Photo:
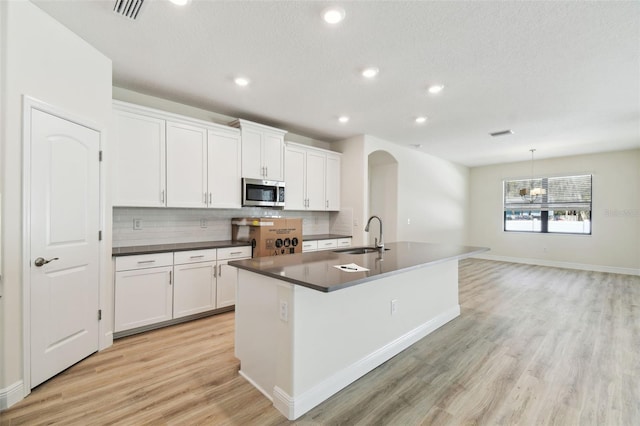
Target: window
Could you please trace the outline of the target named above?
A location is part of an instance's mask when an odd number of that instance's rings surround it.
[[[591,225],[592,175],[587,175],[573,176],[547,177],[504,181],[504,231],[545,233],[591,234]]]

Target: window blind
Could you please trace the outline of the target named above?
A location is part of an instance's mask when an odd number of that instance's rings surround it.
[[[542,177],[529,179],[509,180],[504,180],[504,210],[538,210],[542,211],[563,210],[591,210],[592,192],[592,175],[577,175],[578,176]],[[542,194],[535,196],[529,195],[521,196],[521,189],[528,189],[528,194],[542,192]],[[534,191],[538,188],[544,191]]]

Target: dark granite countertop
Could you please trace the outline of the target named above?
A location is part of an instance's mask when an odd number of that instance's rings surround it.
[[[348,238],[352,238],[352,236],[351,235],[329,234],[319,234],[315,235],[303,235],[303,241],[322,240],[333,239]]]
[[[160,253],[164,252],[183,251],[204,249],[225,248],[229,247],[250,246],[250,242],[242,242],[227,240],[223,241],[196,242],[184,243],[165,244],[153,245],[135,246],[112,248],[112,256],[122,256],[144,254]]]
[[[265,257],[229,262],[229,265],[263,275],[324,292],[329,292],[415,269],[451,260],[466,258],[490,250],[484,247],[478,247],[412,242],[388,243],[385,247],[389,249],[382,254],[375,252],[364,254],[351,254],[339,253],[329,250],[282,256]],[[370,270],[359,272],[348,272],[337,269],[333,265],[341,265],[354,263]]]

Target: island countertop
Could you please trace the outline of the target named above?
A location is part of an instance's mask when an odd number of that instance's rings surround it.
[[[385,245],[386,250],[382,255],[379,251],[363,254],[349,254],[330,251],[322,251],[281,256],[263,257],[229,262],[229,265],[259,274],[324,292],[334,291],[392,275],[442,262],[469,257],[489,250],[488,248],[480,247],[414,242],[398,242]],[[344,265],[353,263],[369,270],[356,272],[338,269],[335,265]]]

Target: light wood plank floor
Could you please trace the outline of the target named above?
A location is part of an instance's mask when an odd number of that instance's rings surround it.
[[[640,425],[640,277],[550,268],[470,259],[460,262],[460,292],[462,315],[324,402],[294,423],[302,425],[609,425]],[[233,312],[118,340],[112,347],[81,362],[35,389],[29,397],[0,414],[0,424],[131,425],[277,425],[289,423],[274,409],[269,401],[237,374],[239,365],[233,354]]]

